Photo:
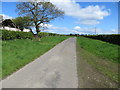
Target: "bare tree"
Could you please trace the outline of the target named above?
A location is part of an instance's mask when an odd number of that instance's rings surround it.
[[[50,2],[46,2],[45,1],[41,2],[21,2],[17,4],[17,10],[19,15],[28,16],[30,17],[31,21],[33,21],[34,24],[36,29],[37,34],[41,31],[40,28],[40,24],[43,23],[48,23],[52,20],[58,17],[62,17],[64,14],[64,12],[56,7],[55,5]]]

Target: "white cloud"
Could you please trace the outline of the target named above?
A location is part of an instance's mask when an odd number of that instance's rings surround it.
[[[118,32],[118,30],[116,29],[107,30],[99,28],[91,27],[84,27],[76,26],[72,28],[74,29],[70,29],[65,27],[60,27],[49,24],[45,24],[45,26],[48,26],[48,29],[44,30],[44,31],[52,33],[65,34],[71,34],[69,33],[76,34],[117,34]]]
[[[78,34],[93,34],[97,33],[98,34],[102,32],[102,29],[98,28],[97,29],[93,27],[94,28],[84,27],[86,28],[75,29],[75,26],[73,29],[73,32],[76,32]],[[76,27],[77,27],[77,26],[76,25]]]
[[[3,14],[0,14],[1,15],[3,16],[3,20],[6,19],[12,19],[13,17]]]
[[[105,18],[103,17],[110,15],[110,10],[108,10],[104,7],[106,6],[100,6],[98,5],[94,6],[90,5],[86,7],[84,7],[84,8],[77,3],[76,4],[75,0],[66,0],[68,1],[64,0],[59,0],[57,3],[56,0],[50,0],[50,2],[52,2],[54,4],[59,8],[64,11],[66,15],[75,17],[83,21],[79,21],[83,24],[87,24],[90,25],[99,24],[100,22],[96,20],[101,20]],[[92,23],[91,21],[92,19]]]
[[[72,29],[71,29],[64,27],[58,27],[50,24],[46,24],[47,27],[48,25],[48,29],[47,29],[43,31],[49,32],[63,34],[71,34],[69,33],[76,34],[95,34],[95,28],[87,28],[89,27],[81,28],[80,26],[76,26]],[[102,30],[98,28],[97,27],[97,31],[96,29],[97,33],[101,33]]]
[[[112,29],[111,32],[116,33],[119,31],[116,29]]]
[[[80,34],[118,34],[118,29],[112,29],[110,30],[98,28],[93,27],[93,28],[86,27],[78,29],[75,29],[75,26],[72,31],[73,33]]]
[[[47,24],[45,24],[41,23],[40,26],[46,27],[50,27],[48,28],[53,27],[53,25]]]
[[[74,34],[86,34],[86,33],[74,30],[72,30],[71,33]]]
[[[90,25],[92,25],[100,24],[100,22],[96,20],[79,20],[81,21],[75,23],[79,24]]]
[[[82,28],[79,26],[75,26],[74,29],[78,29],[78,30]]]
[[[64,28],[53,26],[55,25],[47,24],[40,24],[41,26],[46,27],[49,29],[62,29]]]
[[[116,29],[107,30],[99,28],[91,27],[84,27],[76,26],[72,28],[74,29],[70,29],[65,27],[59,27],[54,25],[48,24],[43,24],[49,28],[43,31],[52,33],[65,34],[71,34],[69,33],[76,34],[117,34],[118,32],[118,30]]]
[[[67,29],[69,28],[64,27],[60,27],[49,24],[46,24],[42,25],[47,27],[48,28],[42,31],[53,33],[64,34],[70,33],[71,30]]]
[[[108,31],[105,33],[112,34],[118,34],[118,30],[117,29],[113,29]]]

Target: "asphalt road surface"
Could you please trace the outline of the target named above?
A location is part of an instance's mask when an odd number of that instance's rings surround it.
[[[7,79],[2,80],[2,87],[5,88],[77,88],[78,86],[77,70],[76,63],[76,38],[74,37],[75,38],[70,38],[62,42],[49,51],[32,62],[28,64],[24,67],[6,78]]]

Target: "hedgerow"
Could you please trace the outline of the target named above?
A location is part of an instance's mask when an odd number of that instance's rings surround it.
[[[26,32],[14,31],[2,30],[2,40],[7,40],[20,39],[32,39],[33,38],[33,34],[30,32]]]
[[[49,33],[43,32],[39,32],[38,35],[38,37],[41,37],[39,38],[49,36]]]
[[[0,30],[1,33],[2,31],[2,38],[1,36],[2,40],[7,40],[20,39],[33,39],[34,37],[33,33],[32,32],[28,32],[14,31],[4,30]],[[62,35],[54,33],[40,32],[39,32],[37,36],[37,37],[42,38],[40,37],[54,36],[64,36],[66,35]]]
[[[114,34],[110,35],[84,35],[84,37],[95,39],[100,40],[114,44],[120,45],[120,34]]]

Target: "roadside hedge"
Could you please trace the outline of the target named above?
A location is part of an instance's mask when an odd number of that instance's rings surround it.
[[[33,39],[34,37],[33,33],[32,32],[28,32],[14,31],[4,30],[0,30],[0,33],[2,33],[2,37],[0,37],[2,40],[7,40],[20,39]],[[64,35],[54,33],[40,32],[39,32],[37,36],[38,37],[40,38],[50,36],[66,36]]]
[[[32,33],[30,32],[26,32],[14,31],[2,30],[2,40],[7,40],[20,39],[32,39],[34,37]]]
[[[114,44],[120,45],[120,34],[113,34],[111,35],[85,35],[84,37],[95,39],[101,40],[107,42]]]
[[[38,37],[42,37],[51,36],[66,36],[62,34],[51,33],[43,32],[39,32],[38,35]]]
[[[39,32],[38,35],[38,37],[41,37],[39,38],[43,37],[50,36],[49,33],[43,32]]]

